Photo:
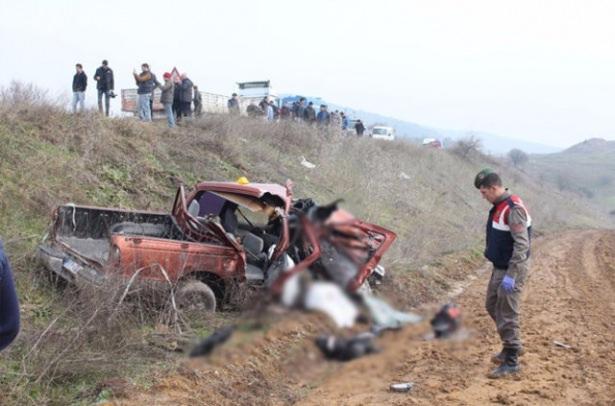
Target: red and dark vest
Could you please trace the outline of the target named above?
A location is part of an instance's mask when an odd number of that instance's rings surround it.
[[[531,239],[531,218],[520,197],[512,195],[493,206],[489,213],[486,229],[486,243],[485,256],[497,269],[507,269],[513,253],[513,248],[514,242],[508,221],[510,209],[514,207],[520,207],[526,211],[527,217],[528,233]],[[528,249],[528,259],[530,254]]]

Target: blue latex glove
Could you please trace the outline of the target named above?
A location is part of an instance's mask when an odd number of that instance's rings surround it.
[[[503,279],[502,278],[501,286],[503,290],[507,293],[512,293],[514,289],[515,285],[515,279],[509,275],[505,275]]]

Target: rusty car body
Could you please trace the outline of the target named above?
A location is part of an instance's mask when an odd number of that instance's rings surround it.
[[[357,290],[375,270],[383,254],[396,238],[394,233],[381,227],[363,222],[335,205],[320,207],[309,199],[294,200],[290,181],[284,186],[276,184],[223,182],[200,182],[187,192],[183,186],[178,187],[171,213],[126,210],[65,204],[55,209],[47,238],[39,247],[38,256],[47,269],[69,282],[100,285],[109,277],[149,281],[182,284],[189,291],[204,294],[210,302],[209,309],[215,308],[215,303],[225,299],[229,284],[246,282],[252,285],[263,286],[278,294],[285,280],[291,275],[310,269],[323,277],[336,280],[349,291]]]

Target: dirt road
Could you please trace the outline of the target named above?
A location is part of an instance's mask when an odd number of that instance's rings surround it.
[[[489,272],[481,271],[455,300],[461,305],[468,336],[464,341],[429,341],[422,339],[428,327],[424,325],[388,334],[379,341],[382,353],[342,364],[323,361],[313,347],[312,339],[325,325],[322,319],[314,316],[300,317],[280,323],[261,336],[253,337],[248,344],[224,348],[209,361],[187,362],[179,373],[165,377],[150,392],[138,394],[120,404],[287,404],[320,405],[370,405],[449,404],[472,405],[493,403],[519,405],[615,405],[615,237],[615,233],[602,231],[565,232],[545,239],[534,245],[532,271],[524,293],[522,328],[526,352],[521,358],[522,372],[518,377],[492,381],[485,376],[491,367],[489,357],[499,348],[494,326],[484,310],[483,303]],[[389,383],[412,380],[416,385],[411,393],[392,393],[388,391]],[[554,340],[572,346],[567,349],[553,345]]]

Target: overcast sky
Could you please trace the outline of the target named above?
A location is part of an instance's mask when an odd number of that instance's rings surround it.
[[[563,147],[590,137],[615,138],[615,23],[615,1],[499,1],[495,0],[305,1],[137,1],[0,0],[0,85],[7,85],[12,79],[34,83],[53,92],[70,94],[74,63],[82,62],[90,79],[104,57],[115,71],[116,89],[135,86],[130,72],[146,61],[159,76],[174,66],[187,73],[202,90],[226,95],[234,91],[236,81],[270,79],[277,92],[316,95],[328,101],[440,128],[481,131]],[[96,100],[92,81],[86,97],[90,104]],[[112,107],[119,112],[118,98]]]

